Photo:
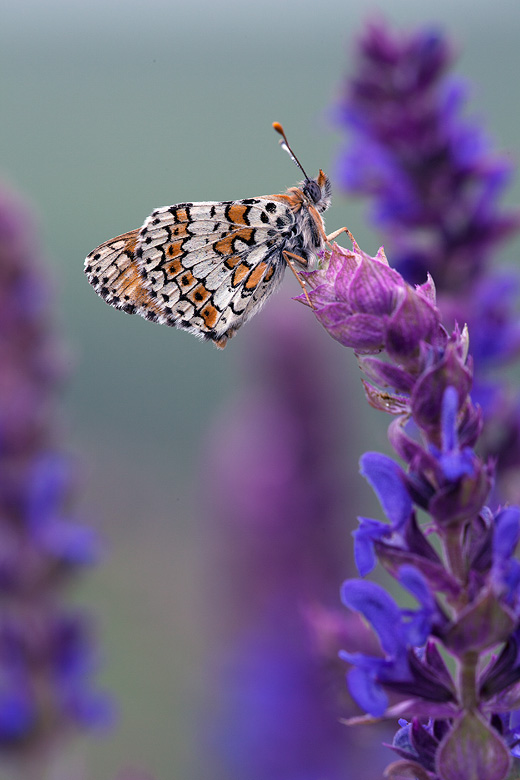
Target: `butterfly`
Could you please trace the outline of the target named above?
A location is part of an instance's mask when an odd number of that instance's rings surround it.
[[[305,180],[284,193],[232,201],[180,203],[154,210],[142,226],[103,243],[91,252],[85,260],[85,273],[96,292],[109,304],[128,313],[136,313],[150,320],[185,330],[222,348],[243,324],[252,317],[280,284],[287,266],[294,272],[305,292],[305,283],[294,266],[307,270],[314,266],[325,245],[348,228],[342,228],[327,237],[321,214],[330,206],[332,184],[320,168],[317,178],[309,178],[290,147],[281,124],[275,122],[272,127],[282,136],[281,145],[305,176]]]

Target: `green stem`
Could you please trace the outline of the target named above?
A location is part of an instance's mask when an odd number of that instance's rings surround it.
[[[471,651],[464,654],[458,663],[458,674],[459,700],[464,710],[469,711],[475,710],[478,704],[477,687],[477,671],[479,656],[477,652]],[[467,575],[466,565],[463,554],[462,535],[464,529],[460,526],[455,526],[446,531],[443,539],[447,565],[450,571],[463,585],[466,581]],[[466,600],[464,596],[458,603],[452,605],[456,613],[465,607]]]
[[[466,567],[462,549],[462,529],[459,525],[449,528],[444,535],[443,542],[447,565],[449,570],[460,582],[464,583],[466,579]]]
[[[477,679],[477,667],[479,656],[478,652],[467,652],[460,661],[459,670],[459,691],[460,701],[464,710],[468,711],[475,710],[478,702],[476,681]]]

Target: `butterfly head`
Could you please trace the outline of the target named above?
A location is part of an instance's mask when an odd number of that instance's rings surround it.
[[[319,174],[316,178],[312,179],[307,178],[300,186],[305,196],[311,205],[315,207],[318,212],[323,212],[330,206],[331,200],[331,184],[329,179],[320,168]]]

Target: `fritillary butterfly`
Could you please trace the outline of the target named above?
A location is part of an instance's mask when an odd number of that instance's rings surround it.
[[[305,283],[299,276],[294,266],[304,269],[312,268],[325,244],[340,233],[348,230],[344,227],[327,238],[321,214],[329,207],[331,199],[331,182],[320,168],[317,178],[309,178],[292,151],[280,123],[273,123],[273,128],[283,136],[281,144],[304,174],[305,180],[284,193],[232,201],[183,203],[156,209],[139,228],[105,242],[91,252],[85,260],[85,271],[92,286],[107,303],[126,312],[139,314],[147,319],[185,330],[222,348],[240,327],[258,311],[271,293],[280,285],[287,265],[293,270],[305,291]]]

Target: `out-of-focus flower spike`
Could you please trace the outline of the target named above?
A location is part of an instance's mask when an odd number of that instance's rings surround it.
[[[0,198],[0,376],[0,588],[3,606],[0,618],[0,758],[8,759],[19,777],[32,776],[36,765],[41,776],[51,776],[55,753],[76,733],[107,726],[113,715],[111,703],[92,683],[98,662],[92,628],[83,615],[69,610],[65,585],[85,567],[97,561],[100,545],[94,530],[78,523],[69,511],[73,485],[71,460],[58,451],[55,440],[53,406],[65,372],[64,351],[50,326],[51,312],[50,287],[34,235],[32,220],[25,208],[2,190]]]
[[[496,501],[519,500],[516,486],[520,470],[519,397],[497,374],[497,368],[518,357],[520,350],[520,323],[518,311],[519,274],[496,270],[493,257],[501,243],[520,230],[520,211],[505,208],[500,201],[511,178],[511,161],[493,151],[491,140],[475,120],[464,115],[469,85],[446,71],[453,61],[453,48],[443,35],[424,30],[408,33],[396,32],[380,20],[368,26],[359,43],[355,72],[343,88],[336,111],[337,124],[351,134],[350,144],[338,158],[337,179],[349,193],[370,197],[372,219],[385,230],[385,244],[393,259],[393,264],[409,282],[425,286],[428,273],[433,275],[438,292],[437,303],[446,326],[468,324],[472,335],[471,350],[475,363],[474,399],[482,406],[484,422],[483,452],[497,461]]]

